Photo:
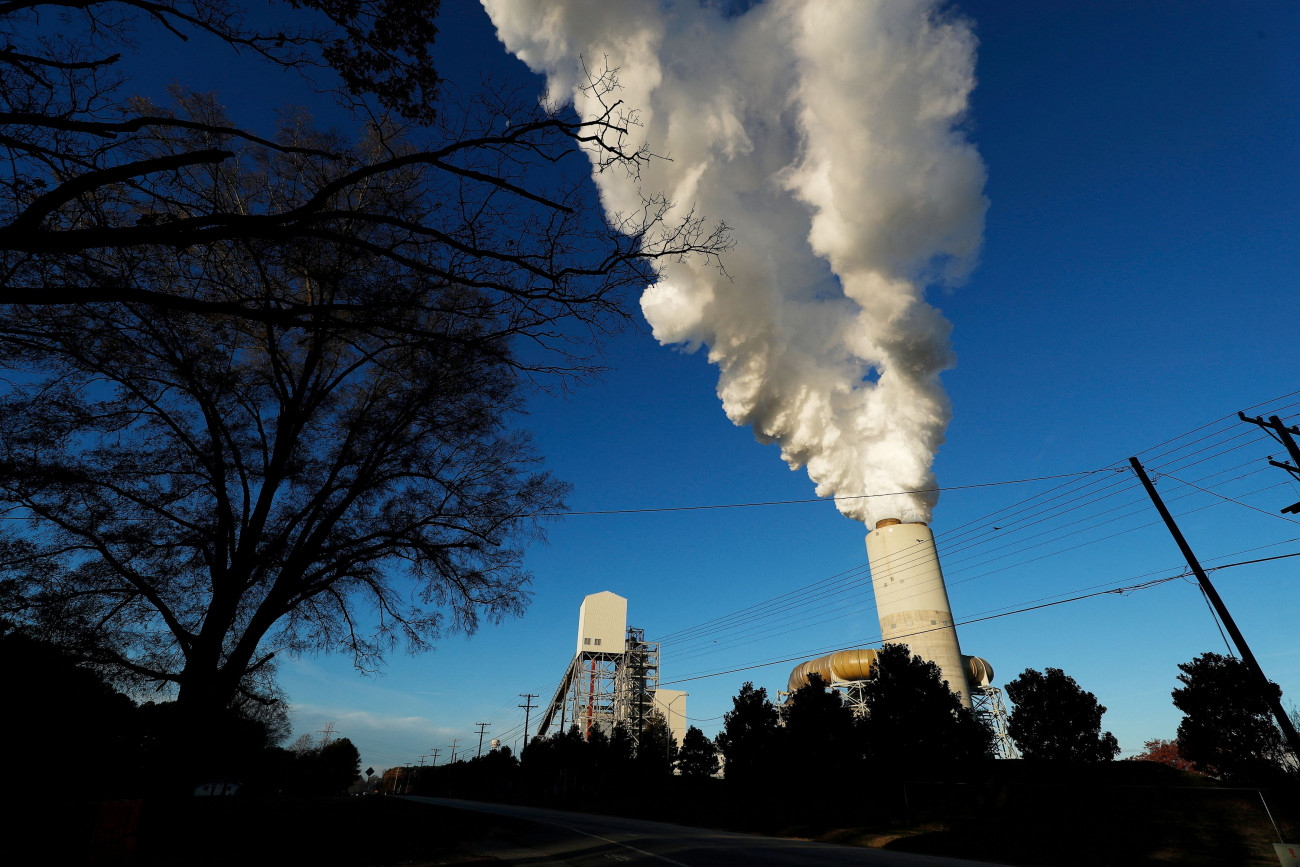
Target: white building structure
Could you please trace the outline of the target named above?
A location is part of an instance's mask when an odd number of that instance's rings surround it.
[[[643,629],[627,626],[627,599],[608,591],[585,596],[580,607],[576,651],[553,698],[543,709],[536,736],[543,737],[555,730],[563,731],[575,724],[586,738],[597,728],[608,734],[620,722],[636,737],[637,729],[656,711],[662,713],[680,746],[686,730],[686,692],[659,689],[659,649],[657,643],[645,641]]]

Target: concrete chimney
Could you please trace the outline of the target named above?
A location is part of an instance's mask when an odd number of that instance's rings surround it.
[[[964,706],[971,706],[971,693],[932,532],[925,523],[903,523],[896,519],[880,520],[867,536],[866,545],[883,641],[907,645],[912,653],[937,664],[950,689],[959,695]]]

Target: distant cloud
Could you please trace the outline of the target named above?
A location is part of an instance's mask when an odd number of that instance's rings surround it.
[[[451,727],[437,725],[430,719],[420,716],[391,716],[365,710],[345,709],[309,704],[291,704],[294,738],[308,732],[316,740],[327,722],[333,722],[336,736],[350,739],[362,753],[362,765],[372,765],[377,768],[417,762],[422,755],[431,755],[431,749],[441,749],[440,762],[450,756],[450,742],[453,737],[460,737],[468,742],[466,734]]]

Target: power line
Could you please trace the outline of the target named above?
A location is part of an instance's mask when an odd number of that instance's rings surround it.
[[[892,494],[925,493],[1053,480],[1064,482],[935,536],[945,550],[945,564],[966,564],[957,569],[944,569],[950,575],[976,570],[1129,518],[1140,500],[1127,497],[1136,492],[1137,484],[1121,461],[1101,469],[982,484]],[[744,643],[760,640],[781,629],[781,621],[842,606],[845,601],[870,595],[870,585],[863,583],[869,564],[859,564],[807,585],[661,636],[659,642],[686,651],[685,659],[724,649],[703,644],[724,633],[757,636]],[[1142,451],[1157,477],[1187,470],[1258,444],[1260,437],[1235,427],[1235,413],[1207,423]],[[617,515],[824,502],[825,498],[797,500],[578,512],[572,515]],[[1105,534],[1031,558],[985,570],[954,583],[968,582],[1145,528],[1147,524]],[[1113,588],[961,621],[959,626],[1116,592],[1127,592],[1156,583],[1129,588]],[[1193,490],[1170,499],[1175,502],[1204,491],[1225,502],[1247,504],[1192,483]],[[1195,480],[1206,483],[1254,463],[1257,458],[1240,465],[1216,470]],[[1297,556],[1287,554],[1213,567],[1214,569]],[[665,683],[678,683],[729,673],[716,671]],[[1213,483],[1218,486],[1251,477],[1254,471]],[[789,662],[792,658],[733,669],[737,671]],[[1275,405],[1282,399],[1300,394],[1299,390],[1254,406]],[[1212,502],[1183,512],[1187,514],[1218,505]],[[1118,506],[1104,506],[1118,496],[1126,499]],[[1234,421],[1234,428],[1223,428],[1224,421]],[[1158,584],[1181,577],[1159,578]],[[1278,407],[1278,413],[1299,403]],[[731,639],[723,647],[738,646]],[[1026,541],[1043,540],[1026,547]]]
[[[974,562],[972,555],[954,560],[952,555],[988,546],[994,537],[983,535],[970,544],[952,546],[950,540],[970,535],[978,529],[983,534],[986,522],[995,521],[1004,524],[993,528],[1012,535],[1049,520],[1058,521],[1066,515],[1128,491],[1136,491],[1136,483],[1124,467],[1117,464],[1104,470],[1071,475],[1071,481],[971,521],[953,531],[937,534],[936,540],[944,543],[946,571],[950,576],[971,568],[989,564],[1026,551],[1022,544],[1029,539],[1047,537],[1045,541],[1031,547],[1040,547],[1137,513],[1122,513],[1098,524],[1094,520],[1097,515],[1089,515],[1014,542],[1008,541],[981,555],[984,559]],[[830,600],[857,586],[864,564],[745,608],[660,637],[660,643],[689,647],[705,640],[716,642],[711,636],[750,626],[761,620],[792,616],[796,610],[809,608],[822,601],[822,608],[832,604]],[[1224,441],[1216,442],[1161,464],[1159,470],[1181,465],[1183,469],[1241,448],[1250,443],[1227,445],[1242,437],[1238,432]],[[953,583],[963,583],[1105,540],[1110,535],[1001,567]],[[1221,437],[1227,430],[1215,430],[1196,439],[1165,450],[1156,458],[1169,456],[1208,439]],[[1252,460],[1238,466],[1219,470],[1201,477],[1205,481],[1256,462]],[[1060,535],[1059,530],[1085,522],[1092,522],[1082,530]],[[1017,509],[1021,515],[1008,526],[1000,516]],[[1091,497],[1080,500],[1080,493],[1101,484]],[[1140,498],[1126,503],[1120,509],[1138,506]],[[1123,477],[1107,480],[1105,473],[1123,473]],[[1000,548],[1009,552],[992,558],[987,556]],[[1192,433],[1214,426],[1220,422],[1213,422],[1195,429]],[[1048,505],[1066,497],[1070,498],[1066,504]],[[1026,512],[1024,507],[1036,500],[1039,504]],[[971,564],[954,570],[950,566],[964,562]],[[1177,442],[1181,437],[1175,437],[1160,445]],[[1189,461],[1212,450],[1213,454]]]
[[[722,647],[713,647],[705,643],[703,651],[698,649],[705,639],[718,643],[711,636],[755,626],[763,620],[772,620],[778,617],[787,618],[794,616],[797,611],[819,602],[821,610],[840,610],[849,599],[866,598],[872,596],[869,585],[859,585],[859,592],[848,598],[844,597],[842,591],[834,591],[814,596],[806,602],[793,605],[787,605],[759,616],[749,617],[740,622],[728,625],[724,622],[714,624],[713,629],[702,638],[691,635],[673,641],[679,652],[685,652],[684,658],[688,659],[745,643],[785,631],[796,631],[857,614],[867,608],[846,610],[835,616],[811,623],[807,623],[789,630],[785,630],[775,625],[765,627],[758,633],[751,632],[742,634],[755,635],[755,638],[741,642],[730,640]],[[1103,536],[1061,549],[1054,550],[1042,555],[987,571],[956,581],[947,581],[949,586],[965,583],[1040,560],[1083,547],[1112,539],[1118,536],[1156,525],[1159,521],[1152,521],[1114,533],[1109,533]],[[1071,532],[1031,547],[1040,547],[1044,544],[1049,544],[1097,527],[1130,517],[1131,513],[1123,513],[1107,521],[1091,525],[1083,530]],[[987,560],[954,570],[946,570],[949,576],[990,563],[1030,549],[1022,548],[1001,557]],[[1217,504],[1212,504],[1183,512],[1182,514],[1189,514]],[[926,587],[920,587],[911,592],[908,596],[914,596],[924,591]],[[883,598],[892,599],[894,595],[886,590]],[[1183,499],[1194,494],[1189,493],[1174,499]],[[708,622],[725,621],[725,617]],[[945,558],[945,563],[953,562]]]
[[[1181,574],[1137,585],[1100,591],[996,614],[954,622],[951,626],[963,626],[1077,601],[1102,595],[1113,594],[1122,594],[1156,586],[1181,578]],[[805,660],[809,654],[799,655],[761,663],[664,682],[664,686],[752,670],[778,664]],[[945,625],[895,636],[897,638],[907,638],[950,627]],[[856,649],[866,648],[866,645],[859,645]]]
[[[1165,472],[1164,476],[1189,487],[1243,507],[1287,522],[1294,525],[1296,521],[1279,514],[1256,507],[1233,498],[1201,487],[1195,484],[1182,480]],[[1269,487],[1280,487],[1287,483],[1280,483]]]
[[[562,517],[616,515],[729,509],[800,504],[833,502],[841,500],[855,500],[986,488],[1089,475],[1103,471],[1091,470],[1037,477],[953,486],[852,495],[771,501],[764,501],[623,509],[575,511],[539,514],[538,517]]]
[[[1027,606],[1008,611],[999,612],[955,622],[951,626],[963,626],[1025,613],[1105,595],[1121,595],[1161,585],[1186,577],[1189,573],[1185,570],[1178,574],[1133,585],[1096,591],[1067,598]],[[752,664],[728,670],[706,673],[662,682],[662,685],[671,685],[768,667],[779,664],[805,660],[826,652],[819,650],[805,652],[794,656]],[[1300,556],[1300,551],[1287,554],[1219,565],[1208,571],[1218,570]],[[907,638],[950,627],[938,626],[896,636],[898,638]],[[851,649],[865,648],[869,645],[863,644]]]
[[[794,632],[857,615],[868,610],[866,605],[859,608],[843,610],[833,616],[786,629],[774,624],[757,632],[742,633],[746,640],[732,640],[721,646],[688,652],[680,658],[688,660],[767,639],[779,634]],[[983,578],[995,573],[1022,566],[1086,546],[1114,539],[1119,536],[1158,525],[1160,521],[1155,520],[1045,554],[975,575],[956,582],[947,582],[951,586]],[[1219,503],[1213,503],[1180,513],[1180,517],[1220,505]],[[865,598],[872,595],[868,587],[852,598]],[[909,598],[922,594],[926,588],[919,587],[905,598]],[[882,598],[894,599],[887,591]],[[842,601],[836,609],[843,605]]]

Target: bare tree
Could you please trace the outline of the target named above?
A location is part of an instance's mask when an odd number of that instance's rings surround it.
[[[655,258],[716,254],[727,245],[725,232],[690,215],[669,224],[670,204],[658,197],[612,224],[599,220],[590,187],[551,169],[569,158],[634,172],[651,154],[628,145],[635,117],[619,104],[611,71],[593,75],[590,85],[609,110],[594,122],[549,112],[509,91],[484,90],[458,101],[422,102],[436,79],[420,48],[391,35],[380,10],[428,3],[297,1],[332,18],[336,33],[364,35],[359,50],[317,34],[270,37],[246,31],[224,3],[0,4],[11,47],[0,59],[10,173],[0,188],[0,359],[10,376],[0,401],[0,499],[25,529],[5,543],[4,609],[125,676],[172,688],[194,720],[248,700],[274,701],[268,680],[276,653],[345,648],[368,670],[398,643],[419,651],[440,635],[521,611],[529,591],[522,550],[564,506],[565,486],[540,470],[527,437],[509,427],[527,381],[547,383],[588,372],[601,333],[626,321],[625,292],[649,279]],[[121,11],[146,13],[170,31],[198,30],[280,64],[335,67],[341,93],[371,111],[353,139],[317,132],[303,116],[289,114],[275,133],[262,139],[232,125],[209,96],[177,90],[173,107],[115,98],[114,55],[98,53],[102,42],[128,32]],[[34,15],[52,8],[77,20],[69,35],[43,36]],[[366,38],[396,52],[366,55]]]
[[[499,210],[531,206],[532,230],[555,240],[588,217],[587,205],[573,189],[541,190],[531,172],[584,149],[597,164],[634,171],[650,154],[628,142],[635,115],[613,98],[603,115],[586,123],[509,92],[477,91],[457,104],[436,101],[439,79],[430,57],[437,3],[416,0],[287,0],[276,23],[251,26],[242,12],[224,0],[17,0],[0,6],[0,149],[6,157],[0,176],[0,303],[61,304],[108,300],[240,315],[254,320],[307,327],[390,327],[386,313],[396,303],[421,304],[419,297],[339,297],[328,304],[227,292],[219,298],[140,282],[120,260],[241,240],[327,239],[439,279],[471,280],[529,302],[585,305],[592,312],[620,313],[611,296],[647,258],[725,246],[722,234],[689,217],[664,234],[665,201],[653,199],[580,247],[522,245],[507,231],[484,235],[449,232],[449,210],[481,228]],[[302,73],[306,94],[328,90],[368,127],[364,159],[346,142],[319,136],[256,134],[208,111],[195,111],[195,97],[181,93],[181,112],[130,97],[120,69],[124,52],[140,49],[139,38],[194,39]],[[299,169],[275,196],[197,198],[178,193],[197,176],[258,177],[268,153],[293,160]],[[376,189],[397,187],[425,204],[397,215],[374,206]],[[497,267],[462,275],[448,268],[455,257]],[[608,95],[614,82],[609,71],[592,79],[594,90]],[[388,245],[378,244],[372,232],[339,231],[343,214],[349,226],[381,231]]]

